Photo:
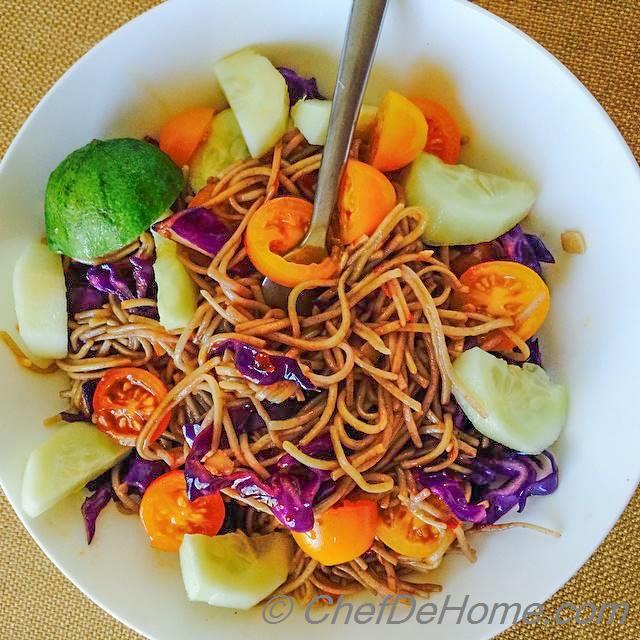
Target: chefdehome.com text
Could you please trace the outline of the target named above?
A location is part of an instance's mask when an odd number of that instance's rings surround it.
[[[381,625],[414,624],[429,625],[448,623],[461,624],[512,624],[519,621],[529,625],[587,625],[591,624],[614,625],[624,625],[629,615],[630,603],[603,603],[585,602],[580,604],[565,602],[554,608],[546,607],[541,603],[498,603],[472,602],[469,595],[456,599],[447,595],[442,603],[436,603],[406,595],[387,596],[377,603],[355,603],[345,600],[343,596],[317,595],[303,608],[304,621],[309,624],[356,625],[376,624]],[[285,622],[296,608],[296,601],[291,595],[273,595],[262,607],[262,619],[269,624],[279,624]]]

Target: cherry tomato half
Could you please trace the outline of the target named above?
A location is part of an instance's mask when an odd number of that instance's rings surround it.
[[[362,162],[354,160],[349,160],[343,174],[339,199],[339,215],[340,231],[343,242],[349,244],[357,240],[363,235],[371,235],[386,216],[396,204],[396,194],[393,185],[385,175],[373,167]]]
[[[144,494],[140,504],[140,517],[152,547],[165,551],[177,551],[185,534],[201,534],[209,536],[215,536],[222,526],[225,515],[225,505],[219,493],[200,497],[190,502],[186,493],[186,483],[183,471],[175,470],[162,475],[151,483]]]
[[[214,112],[214,108],[194,108],[180,113],[169,119],[164,125],[160,133],[159,140],[160,149],[169,155],[174,162],[179,166],[187,164],[198,147],[208,136]]]
[[[461,135],[460,130],[455,120],[444,106],[432,100],[424,98],[412,98],[412,102],[419,108],[425,117],[428,124],[428,135],[424,151],[436,155],[447,164],[456,164],[459,155],[461,146]]]
[[[381,510],[376,536],[386,545],[401,555],[416,558],[427,558],[435,554],[440,555],[448,548],[455,538],[455,535],[450,527],[442,531],[423,522],[413,516],[403,505],[394,508]]]
[[[549,311],[550,301],[549,289],[540,276],[531,269],[519,263],[506,261],[492,261],[478,264],[466,270],[460,278],[461,283],[469,288],[467,293],[457,292],[455,298],[457,307],[472,307],[475,311],[487,314],[495,318],[511,318],[514,323],[513,329],[522,340],[527,340],[535,334],[543,323]],[[511,341],[505,337],[496,340],[491,338],[491,350],[504,350],[512,348]]]
[[[109,369],[102,377],[96,388],[93,401],[94,413],[94,421],[99,429],[126,446],[133,446],[141,429],[167,393],[166,385],[153,374],[141,368],[126,367]],[[171,418],[171,412],[168,411],[149,440],[154,441],[164,432]]]
[[[311,203],[301,198],[287,196],[269,200],[254,213],[249,221],[245,235],[245,246],[249,259],[259,272],[281,285],[292,287],[307,281],[317,279],[329,279],[335,275],[338,265],[334,259],[310,254],[289,260],[281,257],[298,245],[303,238],[310,224],[313,207]]]
[[[305,553],[325,566],[331,566],[352,560],[361,555],[369,549],[373,541],[378,523],[378,514],[376,502],[364,499],[358,500],[345,500],[316,517],[313,529],[305,533],[293,533],[293,537]]]
[[[426,119],[420,110],[408,99],[395,91],[389,91],[385,96],[378,110],[374,124],[370,143],[369,156],[369,163],[379,170],[384,172],[397,170],[412,162],[422,151],[427,141],[428,129]]]

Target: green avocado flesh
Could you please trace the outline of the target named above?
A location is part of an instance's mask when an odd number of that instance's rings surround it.
[[[103,141],[95,140],[68,155],[50,175],[45,194],[45,221],[48,244],[51,249],[81,261],[92,260],[120,249],[133,241],[156,220],[161,213],[171,206],[183,188],[183,174],[170,158],[157,147],[141,140],[123,138]]]

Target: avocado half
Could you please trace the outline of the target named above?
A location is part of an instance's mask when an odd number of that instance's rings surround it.
[[[118,250],[132,242],[155,222],[163,211],[171,206],[183,188],[184,180],[182,172],[165,153],[153,144],[130,138],[95,140],[68,155],[50,175],[45,194],[45,221],[47,238],[50,249],[81,261],[90,261]]]

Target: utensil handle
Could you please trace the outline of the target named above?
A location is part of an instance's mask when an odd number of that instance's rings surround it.
[[[302,244],[325,247],[327,230],[337,199],[343,169],[347,159],[372,64],[386,6],[388,0],[353,0],[352,6],[340,60],[337,79],[329,122],[327,139],[324,147],[317,187],[312,220],[309,233]]]

